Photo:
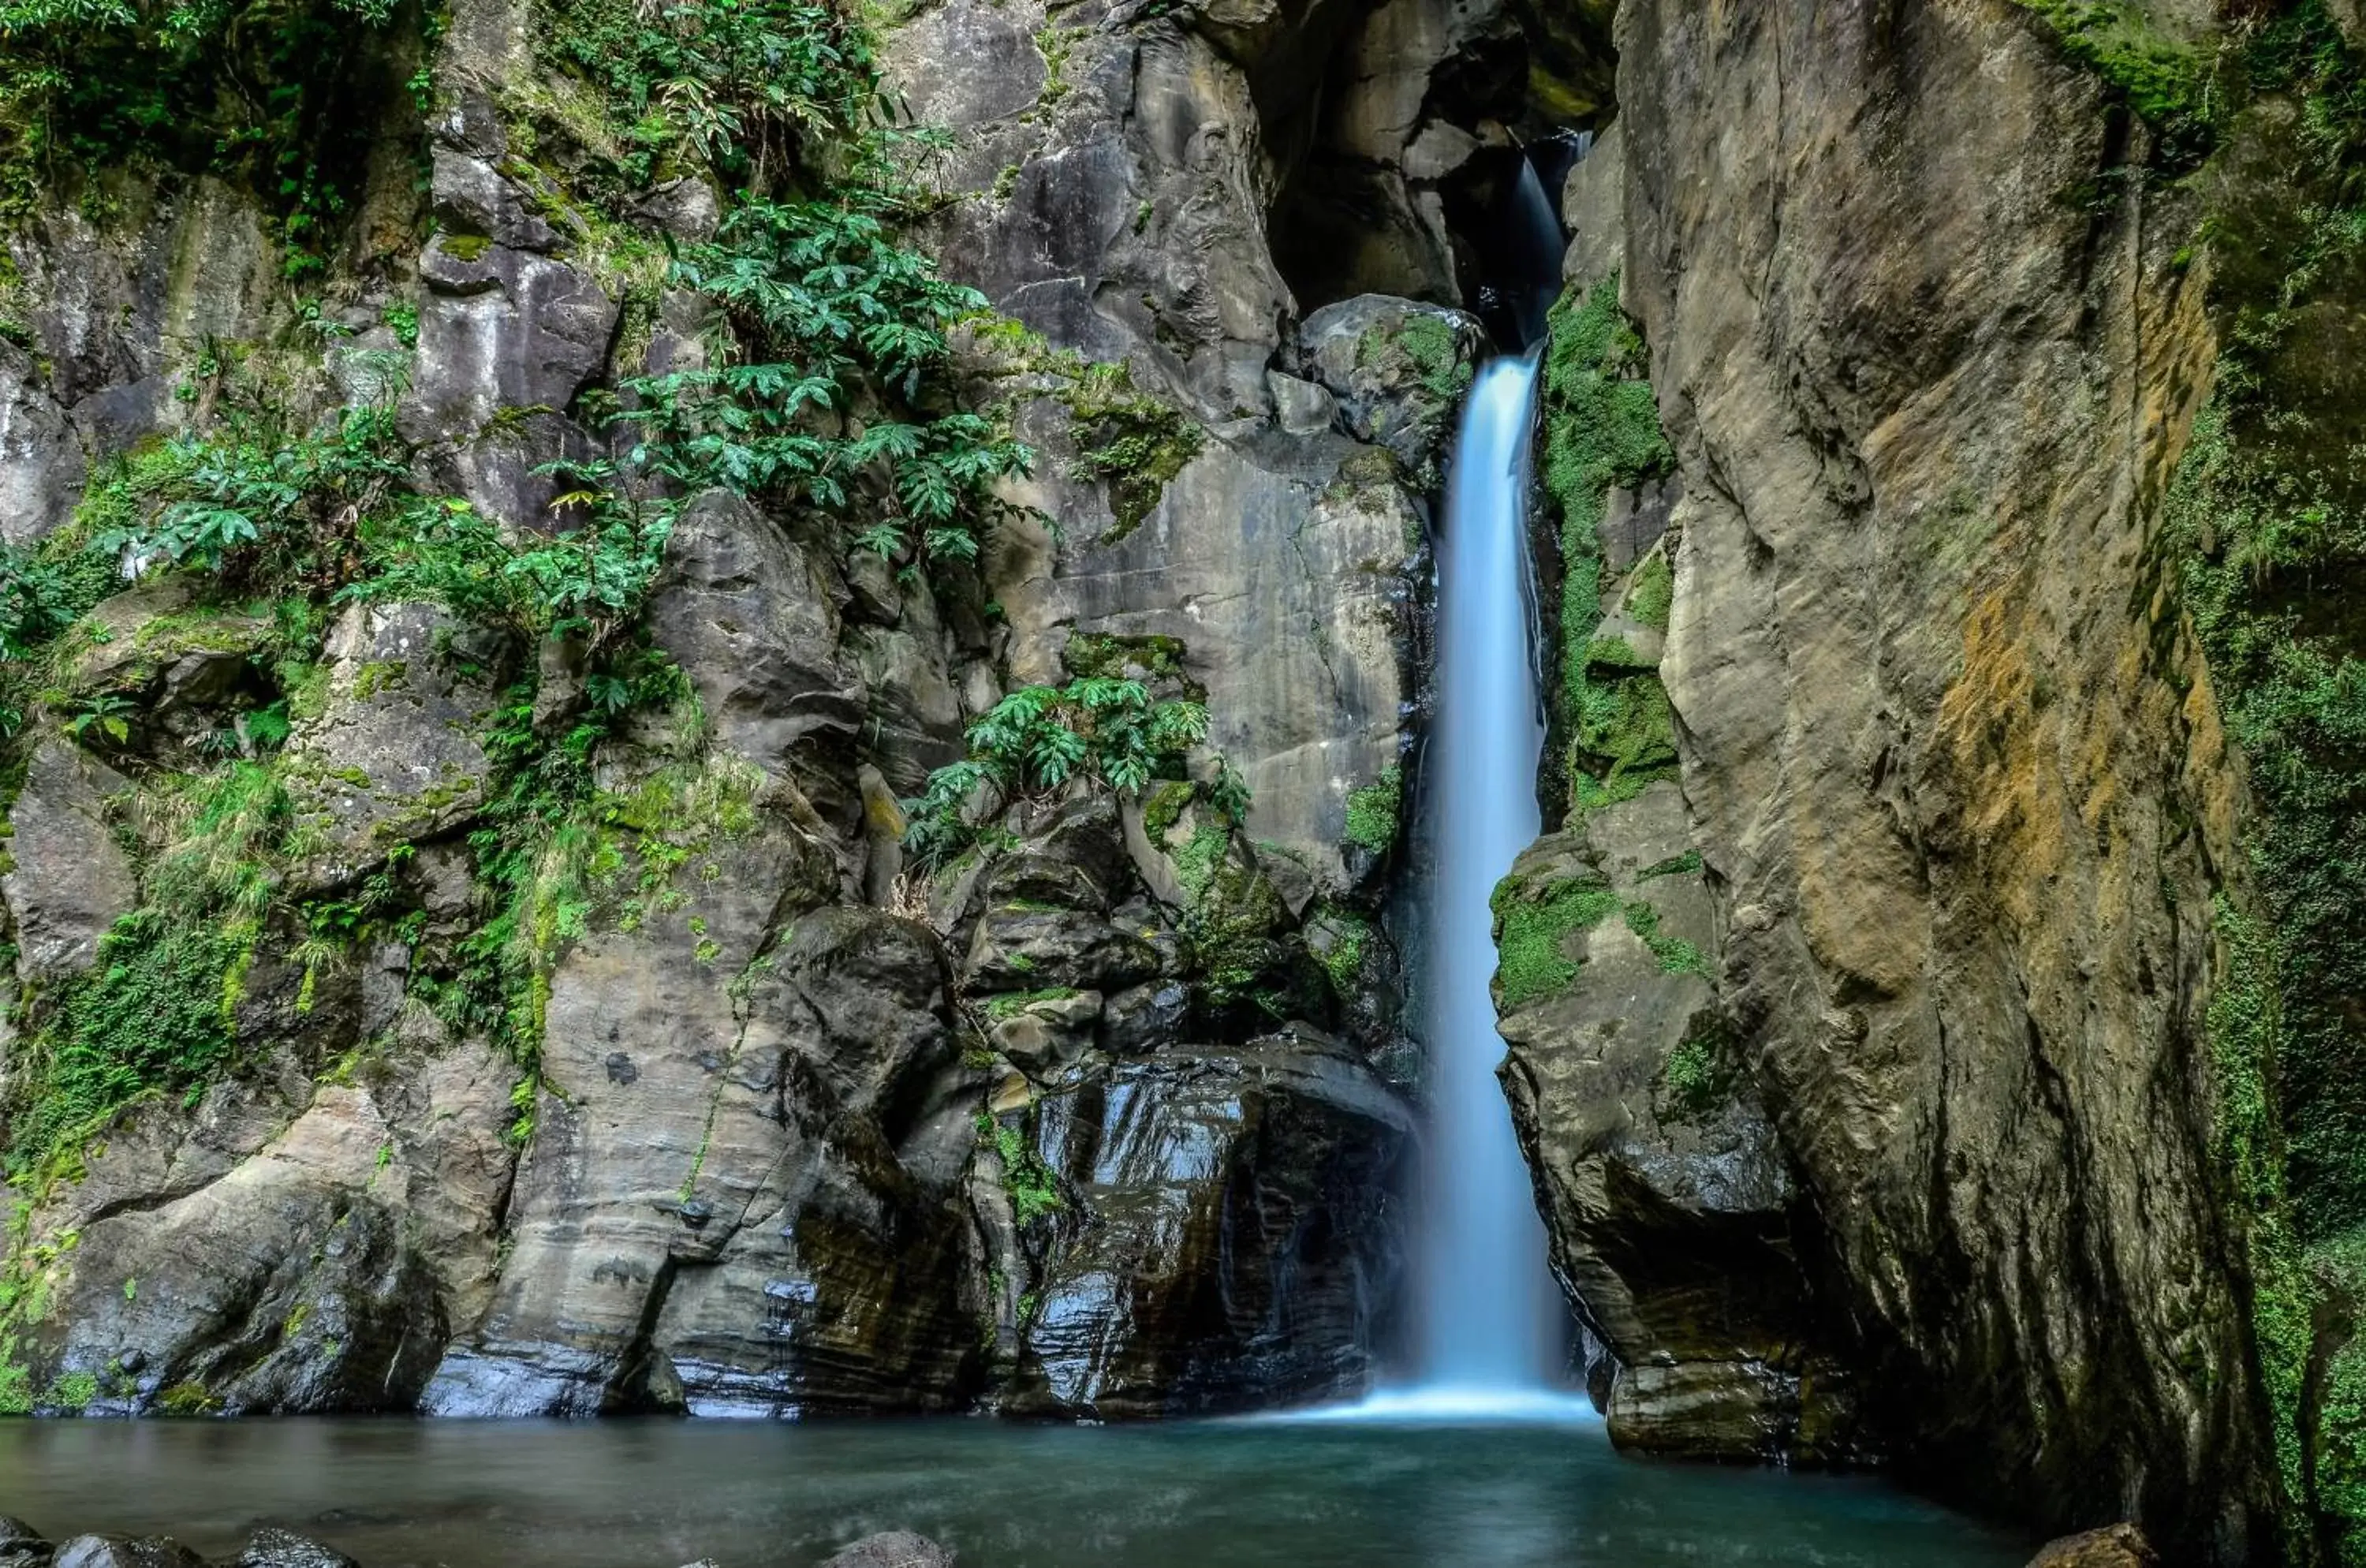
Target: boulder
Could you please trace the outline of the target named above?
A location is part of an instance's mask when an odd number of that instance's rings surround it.
[[[2040,1548],[2028,1568],[2156,1568],[2160,1560],[2141,1529],[2130,1523],[2119,1524],[2056,1540]]]
[[[107,822],[107,799],[130,788],[123,776],[62,737],[49,736],[38,743],[10,818],[16,830],[8,844],[9,864],[0,882],[17,931],[18,976],[26,982],[54,980],[86,970],[96,960],[101,940],[117,919],[137,906],[137,873]]]
[[[59,1545],[51,1568],[208,1568],[204,1559],[168,1537],[128,1538],[85,1534]]]
[[[360,1568],[355,1560],[317,1541],[285,1529],[268,1527],[254,1530],[240,1555],[231,1562],[231,1568]]]
[[[1028,1414],[1135,1417],[1315,1401],[1361,1389],[1387,1337],[1403,1248],[1391,1191],[1414,1134],[1411,1109],[1358,1055],[1311,1032],[1298,1031],[1233,1046],[1192,1045],[1155,1057],[1104,1065],[1033,1109],[1031,1148],[1063,1193],[1030,1294],[1040,1303],[1025,1324],[1011,1406]]]
[[[299,820],[322,846],[303,875],[317,886],[339,884],[380,864],[394,846],[439,836],[468,820],[484,803],[491,765],[480,738],[498,704],[501,673],[512,652],[500,637],[477,629],[438,604],[355,604],[346,608],[327,637],[327,688],[317,711],[299,714],[282,766]]]
[[[1298,355],[1303,375],[1334,394],[1346,429],[1360,440],[1386,446],[1411,469],[1420,469],[1437,457],[1474,367],[1491,349],[1487,333],[1477,319],[1460,310],[1373,293],[1326,306],[1310,315],[1300,329]]]
[[[717,741],[771,773],[786,773],[793,757],[809,757],[817,745],[844,740],[857,732],[866,711],[861,683],[839,653],[841,591],[825,562],[740,498],[717,490],[698,497],[683,511],[670,536],[663,568],[650,592],[648,613],[652,636],[688,674]]]
[[[897,1530],[870,1535],[839,1551],[821,1564],[821,1568],[955,1568],[957,1553],[913,1532]]]

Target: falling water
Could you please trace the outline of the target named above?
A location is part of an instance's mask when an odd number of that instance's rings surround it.
[[[1467,398],[1454,450],[1440,550],[1436,726],[1426,751],[1425,814],[1432,866],[1425,988],[1431,1107],[1421,1249],[1416,1260],[1419,1385],[1479,1400],[1549,1386],[1560,1347],[1559,1299],[1545,1269],[1546,1241],[1495,1069],[1504,1054],[1489,988],[1496,960],[1489,896],[1540,828],[1535,784],[1544,733],[1536,675],[1526,543],[1528,452],[1538,368],[1535,351],[1496,359],[1481,368]]]
[[[1467,395],[1452,452],[1438,558],[1435,725],[1425,748],[1420,826],[1427,868],[1422,909],[1424,1028],[1430,1058],[1428,1122],[1414,1267],[1416,1349],[1411,1386],[1379,1392],[1361,1404],[1322,1414],[1355,1419],[1560,1419],[1592,1413],[1561,1380],[1567,1312],[1546,1268],[1547,1241],[1495,1069],[1504,1055],[1489,987],[1496,964],[1490,896],[1541,828],[1536,784],[1544,733],[1527,519],[1530,453],[1547,310],[1558,285],[1561,233],[1533,168],[1526,163],[1505,203],[1489,311],[1524,347],[1481,367]]]
[[[1495,1069],[1504,1053],[1489,987],[1497,960],[1492,931],[1491,892],[1541,828],[1535,785],[1544,734],[1527,520],[1530,454],[1546,312],[1557,286],[1562,235],[1533,168],[1525,159],[1505,212],[1497,290],[1525,351],[1482,366],[1466,399],[1451,456],[1439,551],[1435,727],[1425,751],[1423,820],[1430,866],[1423,995],[1431,1066],[1425,1186],[1415,1268],[1417,1351],[1414,1401],[1470,1414],[1519,1414],[1571,1403],[1559,1391],[1566,1311],[1546,1269],[1547,1241]]]

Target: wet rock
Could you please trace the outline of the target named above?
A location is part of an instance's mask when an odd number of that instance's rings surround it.
[[[1096,991],[1078,991],[1031,998],[1010,1010],[990,1003],[989,1011],[997,1014],[988,1034],[994,1048],[1020,1068],[1039,1078],[1075,1063],[1094,1042],[1097,1024],[1102,1012],[1102,997]]]
[[[1313,1399],[1360,1388],[1386,1332],[1403,1252],[1391,1188],[1413,1134],[1410,1110],[1357,1055],[1320,1037],[1294,1032],[1233,1047],[1200,1046],[1163,1058],[1109,1065],[1037,1107],[1039,1156],[1072,1200],[1032,1287],[1041,1303],[1026,1325],[1013,1406],[1025,1412],[1118,1416],[1170,1415]]]
[[[1157,975],[1162,964],[1155,947],[1097,913],[1010,902],[989,907],[978,921],[964,967],[965,984],[983,990],[1025,990],[1047,985],[1107,993],[1122,990]]]
[[[898,1530],[871,1535],[844,1548],[825,1561],[820,1568],[955,1568],[957,1553],[913,1532]]]
[[[2133,1524],[2122,1523],[2050,1541],[2032,1559],[2029,1568],[2155,1568],[2160,1560],[2142,1531]]]
[[[1178,980],[1155,981],[1108,998],[1102,1016],[1101,1044],[1110,1054],[1121,1055],[1153,1051],[1180,1040],[1189,1013],[1189,988]]]
[[[85,1534],[63,1542],[57,1549],[51,1568],[208,1568],[203,1558],[167,1537],[125,1538]]]
[[[1436,457],[1475,364],[1488,350],[1489,341],[1481,322],[1462,311],[1369,293],[1324,307],[1309,316],[1300,330],[1299,355],[1304,374],[1334,393],[1347,431],[1360,439],[1387,446],[1410,468],[1419,468]]]
[[[122,776],[62,738],[49,737],[38,743],[10,818],[16,830],[8,844],[10,864],[0,882],[17,932],[18,977],[28,982],[52,980],[85,970],[95,962],[101,940],[115,921],[137,905],[138,886],[133,866],[108,826],[107,800],[130,787]]]
[[[648,615],[655,638],[687,671],[718,741],[771,772],[785,771],[793,756],[855,733],[865,711],[857,681],[839,658],[839,593],[824,564],[742,500],[722,491],[710,491],[686,507],[670,540],[665,566],[651,592]]]
[[[52,1545],[22,1519],[0,1515],[0,1568],[48,1568],[53,1554]]]
[[[332,628],[327,642],[328,682],[319,713],[298,717],[282,768],[299,817],[326,846],[308,873],[319,884],[341,882],[380,863],[393,846],[439,836],[469,818],[483,804],[490,765],[480,739],[495,707],[502,666],[511,654],[500,638],[463,622],[442,605],[422,602],[350,605]]]
[[[317,1541],[284,1529],[265,1527],[253,1532],[240,1556],[234,1559],[230,1568],[361,1568],[355,1560]]]

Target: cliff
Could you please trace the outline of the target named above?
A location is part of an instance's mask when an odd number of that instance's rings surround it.
[[[1505,1087],[1614,1439],[1662,1453],[1898,1468],[1984,1509],[2065,1528],[2136,1517],[2181,1562],[2345,1561],[2361,1550],[2356,1007],[2355,369],[2358,19],[2338,6],[1960,0],[1730,6],[958,0],[873,12],[470,0],[449,12],[315,0],[263,28],[240,6],[166,22],[37,6],[0,44],[0,637],[14,1001],[0,1045],[0,1131],[14,1201],[0,1282],[0,1412],[548,1414],[966,1409],[1118,1417],[1241,1407],[1358,1390],[1393,1348],[1420,1083],[1398,941],[1426,697],[1430,507],[1457,400],[1487,341],[1494,222],[1527,144],[1580,124],[1601,133],[1562,190],[1572,247],[1547,354],[1536,534],[1551,671],[1548,832],[1496,893]]]

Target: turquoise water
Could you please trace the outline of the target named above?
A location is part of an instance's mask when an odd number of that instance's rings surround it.
[[[1678,1564],[1794,1564],[1844,1568],[2019,1568],[2032,1547],[1874,1481],[1637,1462],[1616,1458],[1597,1424],[1466,1428],[1216,1422],[1124,1428],[1022,1427],[982,1419],[794,1425],[637,1422],[582,1424],[289,1419],[224,1422],[0,1421],[0,1513],[18,1514],[55,1538],[80,1529],[167,1530],[208,1553],[232,1550],[255,1523],[276,1522],[314,1535],[379,1568],[668,1568],[710,1555],[727,1568],[805,1568],[844,1541],[877,1529],[915,1528],[957,1547],[963,1568],[1655,1568]]]

